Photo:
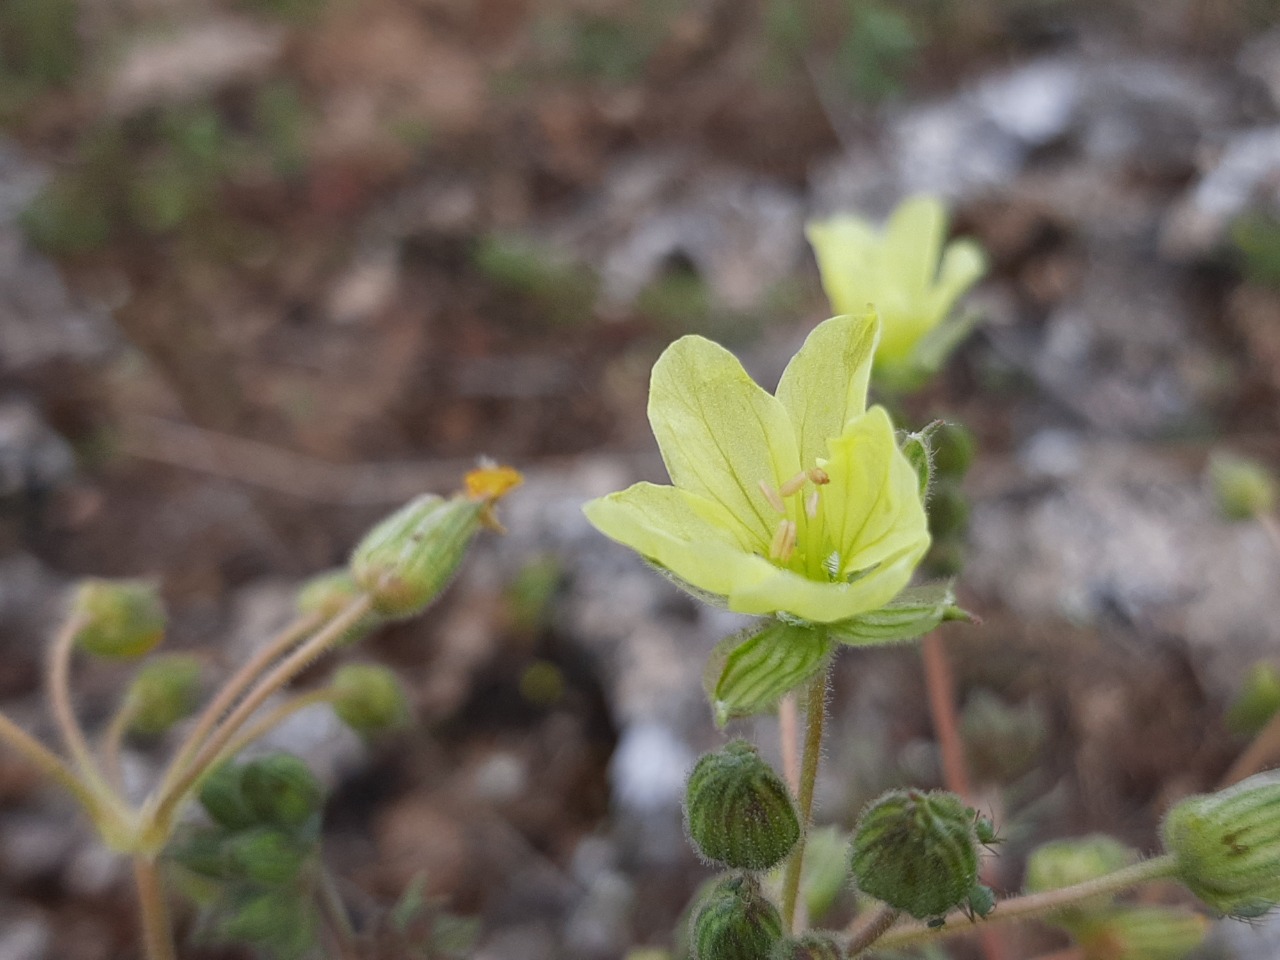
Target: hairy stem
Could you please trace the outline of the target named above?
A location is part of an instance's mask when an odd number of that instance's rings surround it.
[[[105,780],[91,751],[85,734],[75,714],[70,691],[70,665],[76,636],[86,622],[81,617],[70,617],[60,629],[51,646],[47,674],[47,693],[56,724],[82,781],[100,798],[108,797],[114,799],[115,795]]]
[[[101,752],[105,774],[109,782],[116,791],[123,791],[123,774],[121,766],[121,755],[124,737],[136,714],[136,705],[126,700],[115,713],[102,739]]]
[[[1219,789],[1229,786],[1265,768],[1268,762],[1280,754],[1280,710],[1270,719],[1233,763],[1219,784]]]
[[[371,610],[371,600],[366,594],[353,601],[321,629],[286,656],[244,696],[222,723],[217,726],[193,758],[171,778],[166,778],[171,784],[157,793],[150,819],[154,841],[167,837],[175,811],[186,795],[241,728],[270,696],[293,680],[297,675],[342,638],[350,628]]]
[[[133,870],[136,890],[140,911],[143,943],[147,960],[177,960],[166,895],[155,859],[138,853],[133,859]]]
[[[99,805],[97,797],[66,762],[12,721],[7,715],[0,713],[0,739],[24,756],[43,773],[53,779],[73,794],[90,813],[94,813]]]
[[[897,949],[971,932],[995,924],[1031,919],[1047,916],[1086,900],[1103,895],[1118,893],[1143,883],[1172,876],[1176,871],[1176,858],[1169,853],[1092,880],[1055,890],[1000,901],[994,911],[985,918],[970,920],[963,911],[957,910],[948,916],[946,924],[934,928],[916,921],[893,928],[876,941],[876,949]]]
[[[930,632],[923,637],[921,649],[930,713],[938,740],[943,766],[944,780],[948,789],[960,796],[967,802],[972,801],[972,789],[967,767],[964,744],[959,732],[951,666],[941,639],[936,632]]]
[[[797,748],[798,710],[794,693],[787,693],[779,702],[778,708],[780,743],[780,748],[784,779],[793,794],[798,794],[800,781],[800,761]]]
[[[798,797],[801,831],[799,839],[787,863],[783,889],[783,921],[786,929],[796,932],[797,904],[807,837],[811,823],[814,790],[821,756],[821,748],[826,708],[826,695],[829,666],[820,671],[810,682],[806,696],[806,728],[800,775],[800,786]]]
[[[853,957],[865,950],[887,933],[898,919],[900,912],[882,903],[865,917],[859,915],[850,931],[846,952],[849,957]]]
[[[200,749],[217,724],[269,666],[289,652],[306,636],[321,626],[323,619],[316,613],[297,618],[280,632],[232,675],[201,714],[192,730],[170,764],[160,789],[161,794],[166,792]]]
[[[295,696],[277,706],[229,742],[209,765],[210,769],[215,768],[225,761],[233,758],[245,748],[269,732],[293,714],[313,704],[332,701],[333,693],[326,688]]]

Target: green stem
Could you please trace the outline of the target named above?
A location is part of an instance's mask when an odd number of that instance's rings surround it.
[[[118,791],[123,791],[123,774],[121,766],[121,754],[125,735],[137,712],[136,705],[131,698],[119,707],[109,724],[101,743],[101,753],[104,771],[109,783]]]
[[[63,759],[59,757],[2,713],[0,713],[0,738],[25,757],[43,773],[53,779],[72,793],[92,815],[99,807],[98,798]]]
[[[849,957],[853,957],[867,949],[890,930],[900,915],[900,911],[894,909],[884,904],[877,906],[866,919],[859,915],[857,926],[851,930],[846,952]]]
[[[93,788],[109,795],[111,791],[104,780],[90,749],[85,734],[76,717],[70,693],[70,664],[76,636],[85,623],[81,617],[72,617],[62,626],[51,647],[47,677],[47,690],[54,717],[61,735],[82,778]]]
[[[153,843],[162,843],[170,834],[174,814],[178,806],[239,730],[268,698],[291,681],[317,658],[342,639],[350,628],[369,612],[372,602],[366,594],[353,601],[340,613],[283,659],[244,696],[223,722],[216,727],[191,761],[173,777],[171,785],[158,791],[144,816],[148,818],[148,840]]]
[[[814,791],[821,755],[821,747],[826,707],[826,695],[829,667],[824,667],[810,682],[807,692],[805,721],[806,727],[800,774],[800,787],[798,799],[801,828],[800,837],[788,861],[783,885],[783,919],[785,928],[795,933],[797,903],[807,836],[810,828]]]
[[[209,765],[209,769],[215,768],[238,754],[248,746],[269,732],[290,716],[300,710],[317,703],[332,702],[334,694],[327,688],[312,691],[298,695],[277,706],[226,745]]]
[[[323,621],[319,615],[311,614],[298,617],[275,636],[229,678],[199,717],[194,727],[169,765],[159,790],[161,794],[167,793],[213,731],[217,724],[270,665],[285,655],[307,635],[320,627]]]
[[[1100,896],[1119,893],[1142,883],[1173,876],[1177,868],[1176,856],[1165,854],[1098,878],[1063,888],[1001,901],[988,917],[963,923],[969,919],[964,912],[958,910],[949,915],[945,925],[933,927],[915,921],[892,929],[875,942],[875,949],[898,949],[971,932],[975,927],[1044,917],[1081,902]]]
[[[146,960],[177,960],[166,896],[156,860],[143,854],[136,854],[133,859],[133,870],[139,906],[143,940]]]

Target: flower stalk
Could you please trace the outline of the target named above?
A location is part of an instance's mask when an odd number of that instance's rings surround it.
[[[814,676],[807,689],[805,716],[805,737],[801,763],[798,800],[801,828],[800,837],[788,861],[784,877],[782,914],[784,929],[799,933],[797,922],[797,905],[807,836],[811,826],[814,791],[821,758],[821,746],[825,723],[828,670],[824,669]]]

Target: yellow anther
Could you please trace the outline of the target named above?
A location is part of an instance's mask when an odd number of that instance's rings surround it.
[[[785,504],[778,491],[773,488],[768,482],[763,479],[759,481],[759,487],[766,500],[777,512],[782,513],[786,512]]]

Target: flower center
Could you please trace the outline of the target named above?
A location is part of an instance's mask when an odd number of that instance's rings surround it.
[[[786,499],[793,497],[801,497],[804,514],[811,520],[817,518],[821,487],[830,482],[830,477],[822,467],[816,466],[800,472],[776,488],[764,479],[759,481],[759,487],[766,500],[774,510],[783,515],[777,525],[768,555],[770,560],[782,564],[789,564],[795,552],[799,532],[797,521],[788,518]],[[812,485],[812,489],[805,490]]]

